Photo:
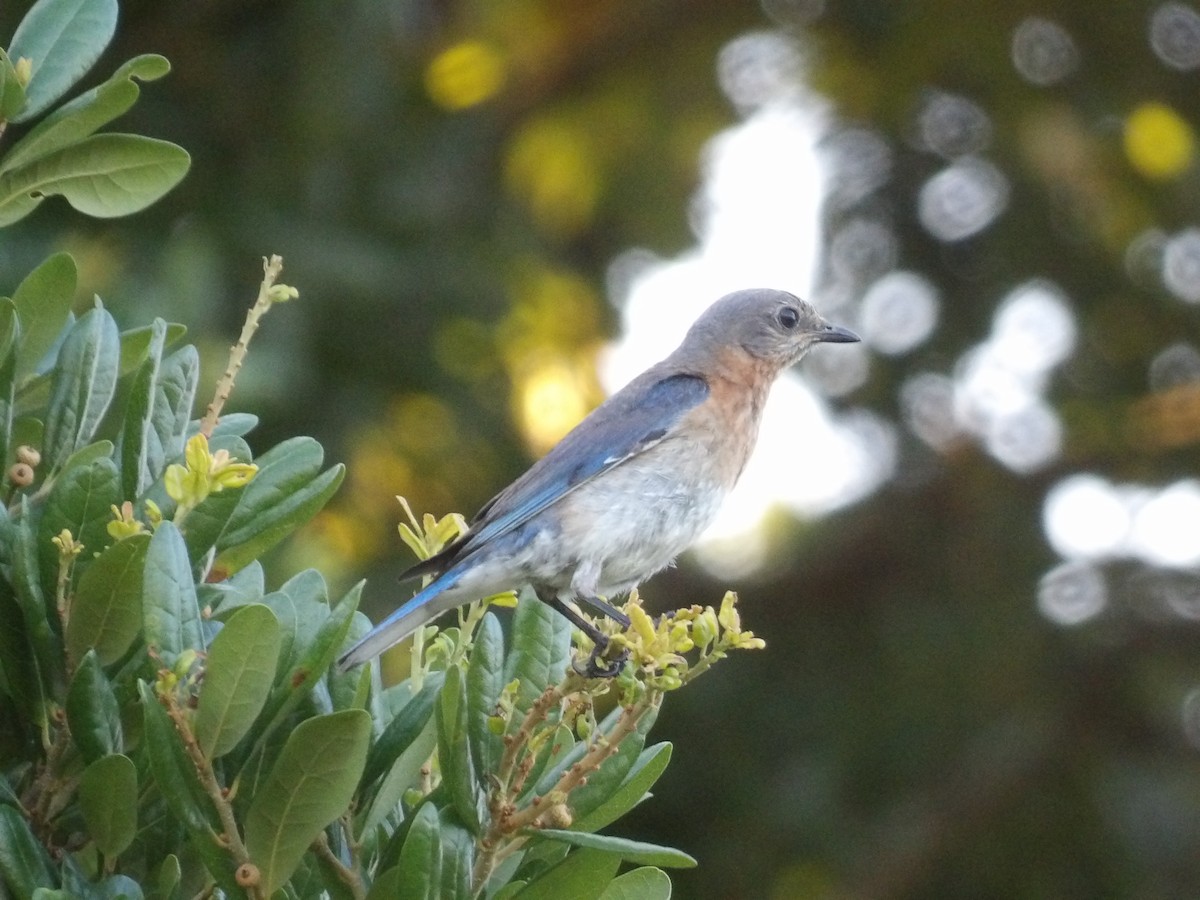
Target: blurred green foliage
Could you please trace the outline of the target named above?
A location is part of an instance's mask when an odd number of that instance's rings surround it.
[[[1194,379],[1168,388],[1148,374],[1165,347],[1198,344],[1196,308],[1163,279],[1163,245],[1197,222],[1197,68],[1188,62],[1190,3],[1117,0],[995,4],[918,0],[783,0],[560,3],[553,0],[346,3],[332,16],[326,3],[207,2],[124,6],[114,54],[164,53],[175,70],[128,114],[131,130],[165,136],[193,153],[189,178],[146,214],[101,228],[81,222],[53,198],[7,233],[0,249],[0,289],[9,292],[51,251],[69,249],[81,265],[79,283],[101,292],[122,321],[148,321],[156,314],[191,323],[203,369],[218,371],[250,285],[239,265],[268,245],[284,255],[307,300],[265,333],[235,401],[262,414],[264,445],[309,432],[349,465],[344,493],[276,563],[282,572],[314,560],[346,581],[372,568],[371,608],[394,604],[388,576],[405,565],[394,539],[395,493],[424,510],[473,509],[553,439],[527,405],[552,375],[578,410],[599,398],[592,365],[614,317],[603,299],[610,261],[631,246],[670,256],[691,245],[688,208],[706,141],[740,115],[718,90],[714,61],[723,45],[748,30],[772,29],[798,42],[810,82],[834,104],[829,153],[878,152],[886,164],[863,185],[844,167],[826,208],[826,296],[851,310],[879,272],[836,237],[860,219],[887,232],[892,264],[922,274],[941,297],[939,327],[911,354],[872,356],[868,380],[845,400],[897,423],[897,474],[869,499],[815,523],[774,522],[769,569],[740,586],[768,651],[735,662],[735,677],[699,685],[662,713],[658,728],[683,739],[654,804],[633,813],[642,838],[684,847],[705,865],[674,880],[684,897],[1188,896],[1200,878],[1195,575],[1125,558],[1103,564],[1108,604],[1075,628],[1054,624],[1035,605],[1039,579],[1059,561],[1042,530],[1047,491],[1080,470],[1152,488],[1195,475],[1199,429]],[[1051,278],[1066,298],[1078,334],[1073,353],[1048,383],[1046,398],[1063,425],[1061,452],[1043,467],[1021,475],[962,435],[934,448],[910,426],[902,388],[924,372],[952,377],[1016,285]],[[926,139],[921,117],[942,94],[965,99],[984,115],[986,138],[964,154],[985,158],[1008,186],[1003,210],[985,229],[952,241],[934,236],[921,214],[922,187],[959,157]],[[688,565],[656,582],[657,596],[708,597],[716,586]],[[0,33],[11,33],[23,10],[0,9]],[[1165,46],[1154,22],[1182,21]]]

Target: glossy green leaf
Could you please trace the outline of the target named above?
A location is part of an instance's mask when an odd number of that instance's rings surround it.
[[[182,455],[185,435],[193,406],[199,375],[199,359],[196,349],[189,344],[162,360],[160,356],[166,333],[166,323],[160,319],[156,321],[156,336],[148,349],[148,355],[134,380],[126,410],[122,436],[122,459],[126,496],[136,497],[161,476],[168,462]]]
[[[176,900],[180,893],[180,886],[182,878],[182,870],[179,859],[175,854],[169,854],[164,860],[158,871],[155,886],[155,892],[156,900]]]
[[[563,860],[512,896],[521,900],[598,900],[618,869],[621,859],[618,855],[587,848],[583,848],[568,854]]]
[[[274,726],[311,690],[314,683],[323,676],[333,662],[344,642],[360,599],[363,583],[359,582],[324,616],[310,642],[304,637],[305,621],[300,623],[301,630],[293,640],[292,661],[283,678],[277,679],[277,690],[269,702],[265,718]],[[323,605],[308,601],[309,606],[324,609]],[[299,615],[301,620],[314,618],[311,614]],[[303,611],[302,599],[297,610]],[[285,629],[289,626],[280,619]]]
[[[14,67],[6,51],[0,50],[0,120],[8,121],[18,114],[25,104],[26,98],[24,87],[20,82]]]
[[[50,618],[54,604],[53,599],[48,603],[41,587],[37,554],[37,542],[31,521],[32,516],[27,498],[22,497],[19,518],[14,524],[14,539],[12,569],[12,582],[17,600],[22,612],[25,632],[33,649],[44,689],[51,694],[58,693],[54,689],[64,671],[62,647],[58,633],[51,625]]]
[[[399,873],[399,891],[395,896],[396,900],[441,900],[441,874],[443,850],[441,840],[441,830],[438,810],[434,804],[427,802],[421,806],[415,815],[402,848],[397,868]]]
[[[568,830],[542,829],[536,832],[537,838],[564,842],[573,846],[602,851],[613,854],[628,862],[671,868],[691,868],[697,865],[696,859],[677,849],[612,836]]]
[[[166,711],[155,696],[150,686],[140,681],[139,688],[143,713],[143,735],[152,774],[159,791],[172,815],[192,832],[203,836],[202,840],[209,840],[208,830],[217,824],[218,818],[210,800],[200,783],[195,766],[189,758],[178,734]]]
[[[82,658],[70,684],[66,700],[66,715],[72,738],[86,762],[92,762],[108,755],[121,753],[123,749],[123,734],[119,706],[111,685],[94,651],[88,651]]]
[[[231,616],[211,643],[194,722],[195,735],[202,752],[210,759],[218,758],[232,749],[249,730],[265,703],[274,681],[280,641],[280,625],[270,609],[262,605],[252,605],[241,608]]]
[[[595,772],[590,773],[586,782],[571,793],[570,805],[576,817],[585,817],[608,799],[622,784],[637,761],[643,749],[647,734],[657,716],[657,707],[647,711],[640,719],[634,731],[622,740],[616,752],[605,760]],[[602,726],[606,734],[610,733],[621,710],[617,709]]]
[[[420,690],[408,700],[386,727],[371,749],[363,773],[362,784],[364,788],[383,775],[393,764],[403,750],[409,746],[423,730],[433,714],[433,708],[444,680],[443,673],[431,673],[425,680]]]
[[[642,801],[665,770],[670,760],[673,746],[669,743],[663,742],[643,750],[625,779],[616,790],[606,796],[595,808],[583,815],[577,815],[572,829],[582,831],[597,831],[617,820]]]
[[[0,805],[0,885],[6,885],[14,897],[31,897],[37,888],[53,888],[56,884],[51,862],[45,850],[29,829],[28,823],[17,809],[6,805]]]
[[[469,745],[465,678],[457,666],[450,666],[445,673],[445,680],[435,707],[438,731],[438,756],[444,784],[450,796],[452,807],[465,825],[474,834],[479,834],[483,801],[482,792],[476,776]]]
[[[257,792],[246,815],[245,840],[248,852],[260,868],[264,893],[270,895],[289,878],[310,844],[324,827],[344,812],[349,804],[365,763],[371,728],[370,717],[362,710],[348,710],[305,720],[291,733],[266,782]]]
[[[431,716],[426,725],[408,745],[403,748],[382,780],[373,798],[366,817],[362,824],[363,834],[374,828],[397,810],[405,791],[419,784],[423,767],[428,764],[436,749],[437,743],[437,732],[436,723]]]
[[[76,560],[73,577],[78,578],[91,564],[91,555],[101,551],[113,541],[107,532],[107,525],[112,519],[112,507],[121,503],[120,474],[115,463],[105,455],[75,466],[70,459],[63,471],[54,481],[44,508],[38,530],[42,584],[47,593],[54,592],[60,566],[59,550],[51,540],[65,529],[85,548],[83,554]],[[74,456],[80,456],[94,444]]]
[[[23,280],[13,294],[13,301],[20,320],[21,340],[18,355],[16,380],[19,385],[29,373],[33,372],[56,341],[67,324],[77,285],[77,269],[74,259],[67,253],[61,252],[49,256]]]
[[[197,585],[198,598],[202,608],[209,607],[215,617],[224,620],[236,609],[249,604],[262,602],[265,594],[265,578],[262,564],[256,561],[223,581]]]
[[[27,104],[19,115],[12,119],[16,122],[25,121],[37,115],[57,100],[85,75],[108,45],[115,31],[117,16],[117,0],[38,0],[27,13],[17,28],[8,51],[14,61],[24,57],[32,61],[32,76],[26,88]]]
[[[350,671],[341,671],[335,666],[326,674],[326,682],[334,709],[366,708],[372,682],[372,674],[370,667],[362,666]],[[339,650],[339,656],[372,630],[373,624],[363,612],[357,611],[353,616],[344,645]]]
[[[80,660],[89,648],[94,648],[101,664],[109,665],[122,657],[140,632],[143,616],[143,582],[146,558],[151,538],[148,533],[125,539],[107,548],[88,567],[79,580],[72,603],[66,631],[67,650],[72,660]]]
[[[444,900],[472,900],[472,879],[473,875],[475,842],[471,834],[449,810],[442,810],[439,817],[442,853],[440,887],[440,897]]]
[[[258,557],[316,514],[335,493],[344,476],[344,468],[340,464],[320,473],[324,453],[319,443],[310,438],[300,437],[285,441],[256,459],[259,471],[242,492],[240,500],[216,543],[218,554],[214,567],[217,571],[234,572]]]
[[[101,133],[62,148],[0,175],[0,226],[12,224],[29,214],[48,196],[60,195],[79,212],[99,218],[117,217],[137,212],[156,201],[181,181],[190,167],[190,155],[176,144],[137,135]]]
[[[9,695],[25,721],[39,726],[45,718],[44,698],[38,667],[24,622],[24,616],[12,587],[5,579],[0,579],[0,670]]]
[[[366,895],[366,900],[394,900],[399,896],[402,889],[400,868],[396,866],[377,876]]]
[[[79,789],[80,808],[89,832],[101,853],[108,857],[115,857],[127,849],[134,839],[137,828],[137,774],[135,764],[125,755],[113,754],[96,760],[86,767],[81,777]]]
[[[119,334],[115,321],[104,308],[97,306],[81,316],[69,331],[60,351],[52,379],[50,402],[46,417],[43,463],[51,471],[57,471],[70,455],[90,442],[113,396],[116,384],[119,353]]]
[[[143,588],[143,626],[146,644],[160,654],[168,666],[172,665],[180,653],[188,649],[204,650],[195,585],[185,544],[179,531],[172,522],[163,522],[151,537],[145,560]]]
[[[599,900],[671,900],[672,886],[669,876],[659,868],[643,866],[618,876],[610,883],[601,896]]]
[[[477,629],[466,675],[468,728],[472,756],[476,771],[482,773],[494,772],[503,751],[502,737],[489,727],[489,721],[496,711],[496,704],[505,684],[503,633],[498,618],[488,611]]]
[[[108,80],[84,93],[50,113],[11,148],[0,163],[0,173],[24,164],[87,137],[125,112],[137,101],[140,91],[137,81],[149,82],[162,77],[170,71],[170,64],[164,57],[150,54],[138,56],[122,65]]]
[[[14,409],[16,366],[20,348],[20,324],[14,302],[6,298],[0,298],[0,463],[7,464],[11,442],[11,434]]]
[[[513,716],[511,728],[519,727],[520,720],[549,684],[559,682],[565,673],[570,651],[571,625],[566,619],[528,591],[522,591],[513,617],[511,642],[512,647],[507,659],[505,683],[519,678],[520,683],[515,704],[519,714]]]
[[[154,326],[144,326],[123,331],[120,336],[121,346],[119,366],[119,372],[122,377],[135,371],[145,361],[155,330]],[[186,326],[176,323],[168,323],[165,337],[164,346],[172,346],[187,333]]]

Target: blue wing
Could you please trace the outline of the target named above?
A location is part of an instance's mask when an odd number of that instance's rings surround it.
[[[518,528],[596,476],[636,456],[660,442],[685,413],[705,400],[710,390],[702,377],[688,374],[662,374],[651,369],[601,405],[523,475],[483,507],[472,522],[468,533],[437,555],[414,566],[403,577],[443,572],[491,541]]]

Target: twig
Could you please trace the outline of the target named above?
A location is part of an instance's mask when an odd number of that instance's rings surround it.
[[[356,900],[365,900],[366,894],[366,889],[358,872],[347,867],[333,852],[325,832],[321,831],[310,848],[335,871],[339,878],[349,889]]]
[[[295,291],[285,290],[282,294],[274,289],[276,280],[282,270],[282,259],[277,254],[263,260],[264,274],[254,306],[249,311],[237,343],[231,349],[227,368],[217,384],[213,400],[209,405],[199,430],[206,438],[211,436],[224,406],[231,395],[237,375],[244,361],[250,341],[257,330],[262,318],[274,303],[295,296]]]
[[[253,863],[239,832],[232,806],[217,779],[209,761],[201,750],[182,711],[171,695],[160,696],[161,702],[172,720],[188,754],[196,769],[202,785],[214,804],[221,822],[224,839],[222,843],[229,851],[239,866]],[[247,892],[253,900],[265,900],[261,888],[257,885],[245,885]]]

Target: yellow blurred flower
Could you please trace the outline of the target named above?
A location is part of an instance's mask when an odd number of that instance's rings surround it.
[[[506,61],[498,50],[482,41],[465,40],[447,48],[432,59],[425,73],[425,87],[431,99],[444,108],[451,110],[462,110],[482,103],[499,91],[507,77]]]
[[[1146,102],[1137,107],[1126,119],[1123,138],[1125,153],[1133,167],[1147,178],[1163,180],[1175,177],[1191,166],[1195,151],[1195,137],[1191,127],[1172,107],[1156,102]]]

